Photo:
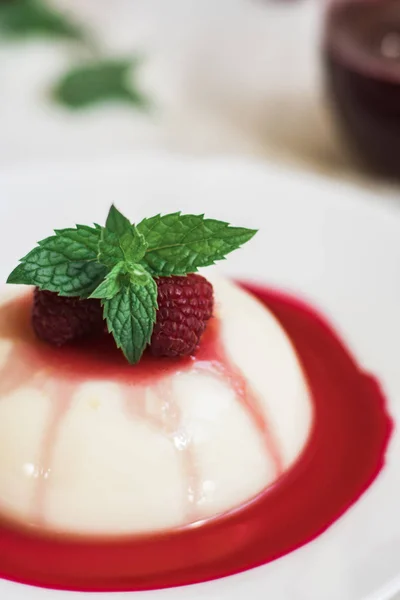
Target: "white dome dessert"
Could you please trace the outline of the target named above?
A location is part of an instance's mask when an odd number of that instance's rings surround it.
[[[89,374],[77,384],[65,379],[60,383],[59,374],[43,365],[33,378],[21,377],[18,385],[10,386],[2,375],[12,367],[13,377],[18,377],[18,368],[11,362],[17,360],[20,345],[36,343],[31,339],[15,341],[4,326],[4,306],[9,300],[5,295],[0,309],[0,513],[23,523],[76,534],[134,534],[178,527],[218,515],[242,504],[276,481],[298,458],[307,441],[312,423],[312,404],[303,373],[290,340],[272,314],[251,295],[227,280],[213,280],[217,314],[220,324],[220,342],[227,362],[197,358],[174,372],[141,385]],[[16,288],[16,294],[26,294],[26,288]]]

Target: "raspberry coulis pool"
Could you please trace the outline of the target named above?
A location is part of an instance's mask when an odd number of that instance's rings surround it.
[[[393,426],[385,405],[385,399],[376,379],[361,370],[329,325],[310,307],[297,300],[266,288],[245,284],[245,288],[267,305],[289,335],[300,359],[311,392],[314,410],[314,423],[307,446],[294,466],[280,477],[277,483],[240,508],[203,523],[152,535],[83,538],[47,533],[38,527],[22,528],[6,520],[0,520],[0,577],[39,586],[80,591],[129,591],[154,589],[196,583],[229,575],[269,562],[308,543],[326,529],[344,513],[372,483],[384,465],[385,454]],[[196,358],[177,361],[159,360],[146,357],[138,366],[130,367],[108,341],[75,348],[54,349],[34,340],[29,324],[31,301],[30,295],[3,307],[2,335],[13,338],[16,347],[0,375],[7,389],[15,388],[34,377],[44,365],[56,374],[63,391],[48,429],[43,447],[42,463],[50,462],[52,445],[75,388],[87,376],[143,383],[165,378],[169,373],[193,368],[202,363],[212,364],[217,375],[229,381],[265,439],[266,451],[273,455],[277,473],[281,468],[279,446],[257,408],[257,403],[242,376],[225,356],[219,338],[218,319],[211,320]],[[42,493],[39,485],[35,501],[40,516]],[[188,455],[188,476],[195,478]]]

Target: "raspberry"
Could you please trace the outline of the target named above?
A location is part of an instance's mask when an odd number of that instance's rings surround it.
[[[82,300],[72,297],[62,297],[53,292],[40,291],[37,287],[34,292],[34,298],[32,314],[32,324],[35,332],[39,338],[55,346],[60,346],[86,336],[99,334],[104,331],[104,322],[102,316],[102,308],[99,300]]]
[[[204,277],[194,274],[182,277],[161,277],[156,279],[158,290],[158,301],[159,307],[150,345],[150,351],[155,356],[177,357],[194,354],[213,311],[213,287]],[[105,330],[100,300],[81,300],[77,298],[59,296],[55,293],[35,288],[32,315],[33,328],[38,337],[54,346],[61,346],[81,338],[102,334]]]
[[[161,277],[156,279],[158,290],[158,301],[159,307],[150,345],[150,351],[155,356],[176,357],[189,355],[193,354],[199,344],[201,337],[212,314],[213,308],[213,286],[203,277],[196,274],[191,274],[186,276]]]

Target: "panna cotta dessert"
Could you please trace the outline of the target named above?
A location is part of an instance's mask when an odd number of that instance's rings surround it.
[[[22,258],[0,293],[0,577],[34,585],[80,591],[135,591],[197,583],[265,564],[311,541],[341,516],[369,486],[382,468],[392,426],[378,382],[362,370],[326,321],[311,308],[296,299],[253,284],[239,284],[204,270],[251,239],[256,232],[197,215],[174,214],[153,216],[134,225],[112,205],[105,224],[58,230]]]
[[[189,362],[150,376],[124,376],[121,380],[106,371],[77,375],[35,361],[34,353],[23,346],[38,343],[33,339],[7,339],[7,299],[0,306],[0,349],[2,370],[0,374],[0,512],[23,522],[47,528],[76,533],[134,533],[176,527],[215,516],[245,502],[276,481],[297,459],[307,441],[312,421],[312,405],[299,361],[288,337],[272,314],[256,298],[223,278],[213,282],[219,348],[201,350]],[[140,370],[140,366],[127,366],[127,370]],[[29,369],[29,378],[23,375]]]

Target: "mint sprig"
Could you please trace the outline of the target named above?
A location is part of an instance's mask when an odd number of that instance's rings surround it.
[[[141,110],[148,108],[149,102],[145,95],[141,92],[136,81],[140,64],[140,59],[115,59],[111,58],[98,61],[93,61],[81,65],[69,71],[62,77],[53,90],[53,95],[57,101],[66,107],[73,110],[81,110],[96,104],[111,102],[121,102]]]
[[[74,228],[56,230],[54,235],[39,242],[37,246],[23,258],[7,279],[7,283],[32,285],[57,293],[62,296],[77,296],[81,298],[95,298],[101,301],[107,326],[117,345],[131,364],[138,362],[150,340],[156,318],[157,304],[157,286],[154,278],[162,276],[183,275],[197,271],[201,267],[211,265],[255,236],[256,230],[234,227],[225,222],[204,218],[204,215],[183,215],[179,212],[166,215],[158,215],[140,222],[136,227],[113,205],[109,212],[105,227],[78,225]]]
[[[98,258],[100,262],[109,267],[113,267],[121,261],[128,264],[138,263],[143,257],[147,248],[147,244],[143,235],[137,230],[136,226],[131,224],[129,220],[113,206],[110,209],[105,228],[102,230],[99,245],[99,251]]]
[[[121,260],[121,262],[117,264],[109,271],[105,277],[96,289],[92,293],[88,298],[92,299],[111,300],[120,290],[122,286],[121,275],[126,273],[124,264]]]
[[[145,348],[150,341],[156,317],[157,301],[157,284],[149,274],[145,281],[138,283],[130,278],[125,278],[118,293],[111,299],[103,300],[104,314],[109,332],[113,335],[117,345],[123,352],[129,362],[133,364],[139,361]]]
[[[241,246],[255,235],[256,230],[232,227],[228,223],[211,219],[205,219],[203,215],[183,215],[179,212],[162,216],[157,215],[149,219],[144,219],[137,227],[139,231],[145,237],[148,247],[142,262],[155,276],[184,275],[198,270],[198,268],[213,265],[216,261],[224,259],[227,254]]]
[[[55,230],[55,235],[38,242],[38,246],[21,259],[20,263],[8,277],[7,283],[34,285],[49,291],[56,292],[62,296],[75,296],[83,298],[88,297],[104,278],[107,273],[107,268],[97,261],[97,250],[100,238],[100,230],[77,224],[76,229]]]
[[[13,1],[0,2],[0,31],[3,36],[11,37],[42,36],[68,38],[75,40],[81,40],[83,37],[83,31],[79,26],[69,19],[69,17],[49,6],[42,0],[11,0]]]

